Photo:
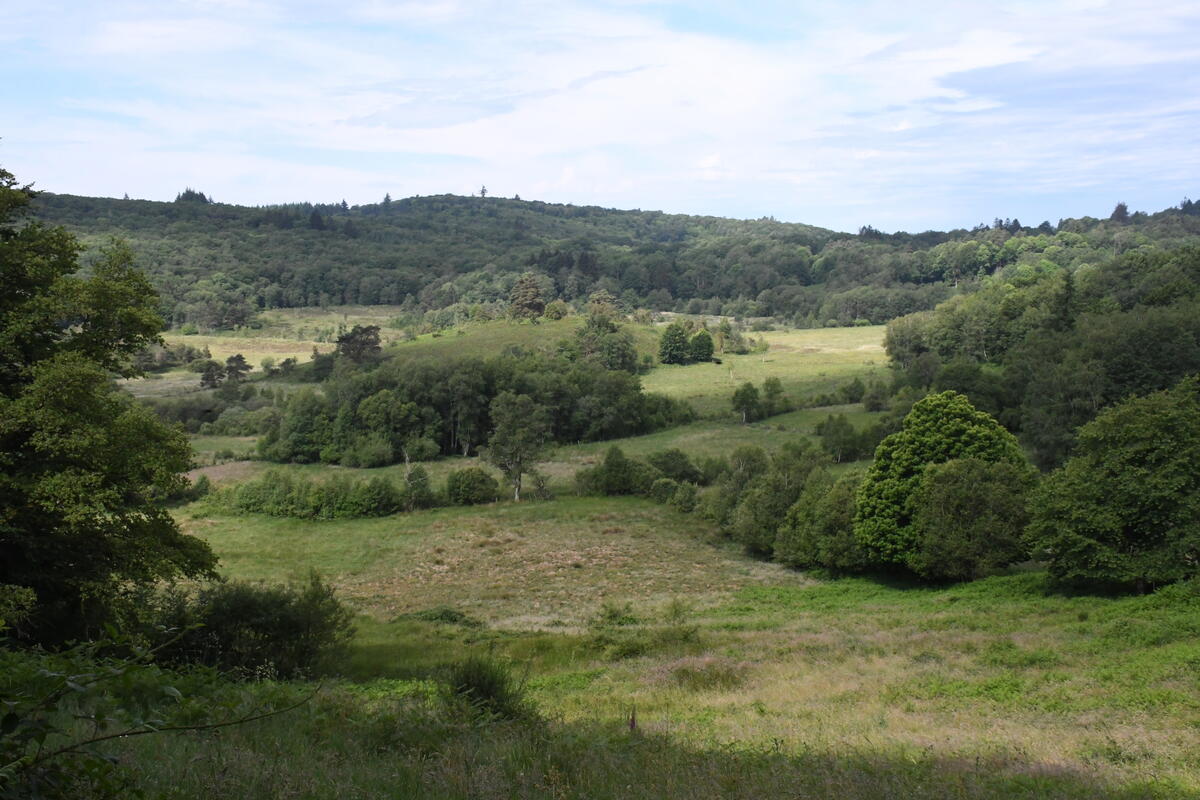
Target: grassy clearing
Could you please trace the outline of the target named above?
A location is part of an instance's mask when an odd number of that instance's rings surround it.
[[[456,329],[422,335],[410,341],[399,341],[389,351],[397,356],[424,358],[456,358],[467,357],[484,358],[497,355],[512,346],[534,351],[554,351],[560,341],[571,338],[585,320],[579,316],[572,316],[559,320],[541,320],[537,323],[500,320],[472,324]],[[624,327],[632,335],[639,354],[657,355],[659,331],[653,327],[626,323]]]
[[[1026,796],[1101,796],[1107,787],[1125,787],[1128,797],[1184,796],[1200,788],[1200,589],[1182,587],[1149,597],[1119,598],[1049,594],[1042,573],[1015,574],[951,588],[916,587],[862,579],[820,580],[750,560],[714,541],[710,526],[635,498],[569,500],[441,510],[379,520],[320,523],[213,514],[201,503],[182,512],[186,528],[213,543],[229,575],[278,580],[318,567],[365,615],[347,671],[357,678],[412,678],[467,652],[494,651],[530,665],[533,695],[542,711],[574,731],[619,731],[636,707],[639,728],[677,761],[657,766],[613,763],[615,770],[643,769],[638,778],[649,786],[699,753],[737,753],[733,768],[753,786],[812,757],[826,769],[873,769],[917,796],[1002,797],[1001,789]],[[629,606],[633,622],[617,630],[617,647],[599,645],[590,622],[606,602]],[[673,601],[683,599],[677,628],[663,627]],[[764,774],[758,771],[767,754],[782,759]],[[722,796],[715,787],[700,783],[700,796]],[[573,793],[528,796],[590,796],[577,787]],[[997,784],[978,783],[994,770]]]
[[[688,401],[703,416],[720,417],[731,416],[730,399],[736,387],[748,381],[759,387],[769,377],[779,378],[786,394],[794,399],[831,392],[856,377],[884,376],[886,369],[886,358],[882,345],[885,326],[765,332],[769,348],[766,353],[722,356],[722,363],[658,367],[642,379],[647,391],[657,392]]]
[[[314,348],[320,352],[329,352],[335,348],[335,344],[308,340],[297,340],[248,335],[251,331],[226,334],[184,335],[168,331],[163,338],[170,344],[185,344],[201,349],[208,347],[213,359],[222,361],[235,354],[242,354],[257,372],[263,359],[269,357],[279,362],[287,358],[295,358],[302,363],[311,359]]]
[[[568,498],[546,503],[499,503],[483,507],[441,509],[378,519],[314,524],[303,520],[209,514],[205,505],[192,506],[182,515],[185,529],[206,539],[221,556],[222,566],[230,575],[253,579],[297,577],[316,567],[330,577],[343,595],[369,616],[379,620],[448,604],[495,627],[519,629],[576,627],[608,598],[655,606],[681,594],[710,605],[751,583],[803,583],[802,577],[777,567],[728,554],[705,541],[714,531],[695,519],[643,500],[624,498]],[[687,563],[687,575],[677,575],[675,565]]]

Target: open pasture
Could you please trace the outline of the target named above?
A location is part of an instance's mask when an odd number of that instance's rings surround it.
[[[364,616],[347,666],[358,679],[412,676],[469,651],[492,651],[529,664],[532,695],[544,713],[569,725],[621,726],[635,707],[640,729],[686,747],[760,749],[783,754],[820,753],[991,765],[1021,785],[1022,775],[1051,779],[1080,774],[1097,785],[1130,787],[1128,797],[1183,797],[1200,789],[1200,642],[1200,594],[1190,585],[1147,597],[1076,596],[1047,592],[1043,573],[1018,573],[945,589],[858,578],[829,580],[754,561],[718,541],[710,524],[640,499],[565,498],[553,501],[441,510],[352,522],[309,522],[228,515],[200,502],[180,511],[186,529],[211,542],[229,576],[279,581],[319,568]],[[603,640],[593,621],[604,608],[625,610]],[[468,627],[454,620],[456,614],[483,624]]]
[[[873,376],[884,377],[887,369],[887,359],[883,349],[884,326],[773,331],[752,335],[765,337],[770,349],[763,353],[740,355],[719,355],[723,363],[660,366],[642,378],[647,391],[656,392],[687,401],[703,416],[731,415],[730,398],[737,387],[749,381],[761,389],[763,381],[772,377],[779,378],[786,395],[796,400],[812,395],[831,392],[858,376],[865,381]]]

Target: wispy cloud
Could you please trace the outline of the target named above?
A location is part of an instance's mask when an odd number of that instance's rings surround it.
[[[199,0],[169,4],[115,0],[109,3],[10,1],[0,13],[1,63],[26,83],[0,111],[0,163],[50,190],[167,198],[189,183],[235,203],[342,199],[368,203],[383,195],[473,191],[485,183],[494,192],[559,201],[798,220],[851,230],[861,224],[910,229],[967,225],[998,215],[1037,220],[1067,214],[1100,213],[1122,198],[1135,207],[1161,207],[1200,191],[1200,7],[1190,2],[1017,2],[1000,5],[950,2],[799,4],[761,0],[740,5],[609,0],[350,0],[340,3],[257,0]]]

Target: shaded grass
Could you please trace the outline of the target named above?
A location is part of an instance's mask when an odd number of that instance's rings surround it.
[[[1187,788],[1160,777],[1125,784],[1093,766],[1073,767],[995,745],[983,754],[945,754],[918,747],[880,747],[866,742],[834,749],[794,748],[783,745],[724,747],[682,744],[666,733],[637,725],[477,721],[446,713],[421,696],[428,690],[410,685],[397,687],[396,695],[330,690],[314,702],[286,716],[221,731],[218,735],[175,735],[134,739],[119,745],[121,757],[133,766],[139,783],[151,797],[460,798],[585,798],[589,800],[641,798],[907,798],[1119,800],[1190,797]]]

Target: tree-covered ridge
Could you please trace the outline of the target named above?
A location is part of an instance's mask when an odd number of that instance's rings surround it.
[[[1152,215],[1137,213],[1114,219],[1070,219],[1029,229],[1010,219],[969,230],[887,235],[866,226],[856,235],[768,219],[750,221],[553,204],[492,197],[419,197],[362,206],[299,204],[254,208],[194,200],[195,191],[171,203],[42,194],[36,202],[40,218],[66,227],[91,246],[115,234],[127,239],[152,277],[170,322],[224,329],[246,324],[258,309],[336,304],[402,304],[415,311],[506,302],[520,274],[530,271],[539,278],[543,300],[579,301],[598,290],[606,290],[626,304],[665,310],[779,317],[807,326],[868,320],[877,323],[932,306],[997,270],[1020,265],[1031,270],[1101,264],[1122,253],[1180,244],[1200,237],[1198,205],[1188,202]]]
[[[1168,388],[1184,377],[1200,372],[1200,246],[1190,244],[1169,248],[1139,248],[1097,265],[1037,269],[1007,268],[988,278],[974,295],[953,297],[933,310],[895,319],[888,327],[886,348],[905,381],[919,389],[958,390],[1019,434],[1041,468],[1055,466],[1068,456],[1077,428],[1095,417],[1102,409],[1128,397]]]

